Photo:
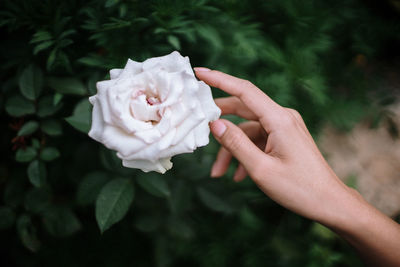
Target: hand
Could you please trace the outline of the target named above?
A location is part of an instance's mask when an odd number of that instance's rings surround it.
[[[217,140],[223,145],[212,168],[212,176],[222,176],[229,166],[232,155],[238,159],[240,164],[233,178],[237,181],[242,180],[248,173],[261,190],[274,200],[283,206],[308,218],[322,222],[331,221],[337,218],[331,218],[339,201],[344,203],[347,199],[356,197],[354,192],[340,181],[323,158],[307,129],[299,113],[294,110],[282,107],[273,101],[259,89],[249,82],[215,71],[196,71],[197,76],[210,85],[220,88],[233,96],[225,98],[216,99],[216,103],[221,109],[223,114],[234,114],[251,121],[237,126],[226,120],[219,120],[211,123],[211,129]]]
[[[232,156],[238,159],[240,163],[234,176],[234,181],[240,181],[248,174],[262,191],[279,204],[301,215],[324,224],[339,233],[371,260],[387,266],[397,266],[400,262],[400,229],[398,225],[365,202],[356,191],[346,186],[335,174],[324,159],[308,131],[300,115],[297,111],[280,106],[249,81],[243,80],[217,71],[213,71],[203,68],[195,68],[196,74],[199,79],[210,85],[221,89],[233,96],[224,98],[216,99],[216,103],[221,109],[223,114],[235,114],[250,121],[237,126],[226,120],[220,119],[210,124],[211,130],[217,140],[222,146],[212,169],[211,175],[215,177],[222,176],[229,166]],[[380,240],[389,244],[389,248],[382,249],[376,241]]]

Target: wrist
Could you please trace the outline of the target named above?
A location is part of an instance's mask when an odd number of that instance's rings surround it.
[[[331,229],[357,248],[358,246],[358,240],[363,239],[371,239],[372,242],[375,237],[382,237],[382,228],[395,224],[397,224],[363,199],[363,197],[355,190],[343,184],[344,188],[341,194],[337,194],[336,200],[329,210],[329,215],[325,217],[325,219],[319,222]]]
[[[363,226],[368,224],[368,221],[371,216],[371,209],[374,210],[374,208],[364,200],[360,194],[355,190],[347,186],[339,180],[336,176],[338,183],[335,190],[331,190],[331,192],[326,211],[322,218],[319,222],[337,232],[346,233],[353,233],[354,230],[363,228]]]

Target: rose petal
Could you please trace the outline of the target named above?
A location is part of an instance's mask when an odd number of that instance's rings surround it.
[[[120,158],[126,157],[132,154],[136,153],[148,145],[142,140],[134,136],[128,134],[119,128],[107,125],[105,125],[103,134],[102,139],[102,143],[108,148],[113,150],[118,151]]]
[[[93,96],[89,98],[89,100],[93,106],[92,115],[92,123],[91,128],[88,134],[88,135],[94,139],[99,142],[102,142],[102,137],[104,128],[104,124],[103,115],[101,108],[96,96]]]
[[[124,159],[129,160],[147,159],[153,161],[155,161],[161,157],[159,156],[160,150],[160,144],[162,144],[171,143],[171,139],[173,139],[174,135],[174,131],[172,131],[166,135],[163,136],[158,138],[158,142],[154,142],[148,143],[143,147],[139,150],[135,150],[135,152],[130,154],[124,154]],[[145,135],[138,137],[141,138],[146,138]]]
[[[163,150],[166,149],[171,146],[172,141],[174,138],[176,134],[176,128],[174,128],[166,134],[158,143],[158,146],[159,150]]]
[[[195,136],[193,131],[191,131],[185,138],[183,141],[183,142],[187,147],[190,150],[194,151],[196,147],[196,143]]]
[[[199,84],[199,89],[197,92],[197,99],[198,97],[200,104],[201,102],[202,109],[206,115],[207,119],[211,121],[217,120],[220,117],[221,111],[215,103],[213,99],[210,87],[202,81],[200,81]]]
[[[171,157],[175,155],[187,153],[192,153],[196,147],[194,141],[194,133],[192,132],[186,136],[185,137],[181,142],[162,151],[157,155],[162,158],[167,157]]]
[[[196,109],[198,110],[194,110],[190,117],[190,119],[187,119],[181,123],[177,129],[177,132],[174,139],[171,145],[175,145],[181,141],[184,137],[202,121],[205,117],[203,113],[200,109]]]
[[[117,82],[115,81],[117,80],[103,80],[105,81],[100,81],[96,83],[96,86],[98,90],[97,94],[106,94],[108,89]]]
[[[162,135],[164,135],[171,129],[172,123],[172,118],[176,117],[171,115],[174,113],[175,114],[179,114],[174,111],[171,111],[171,108],[165,108],[161,115],[161,119],[157,125],[155,126],[159,131]]]
[[[175,104],[179,102],[181,97],[183,94],[185,88],[184,85],[184,81],[183,72],[177,73],[173,73],[173,74],[165,72],[159,72],[155,77],[157,82],[158,92],[160,96],[161,102],[160,107],[167,107]]]
[[[167,157],[169,158],[163,158],[159,159],[160,162],[165,169],[166,170],[168,170],[172,168],[173,164],[171,161],[171,157]]]
[[[134,75],[139,73],[142,72],[142,63],[137,62],[130,59],[129,58],[124,68],[120,74],[118,78],[121,79],[125,79],[125,78],[129,79],[133,77]]]
[[[154,127],[153,128],[146,130],[137,131],[134,135],[138,138],[139,138],[148,144],[151,144],[157,141],[159,141],[162,136],[158,129]]]
[[[171,169],[173,164],[170,160],[172,158],[162,158],[155,162],[154,162],[147,160],[123,160],[122,162],[123,166],[131,168],[136,168],[140,169],[145,172],[155,171],[164,174],[167,170]]]
[[[196,147],[195,134],[191,132],[185,135],[183,140],[179,143],[175,145],[172,145],[163,150],[160,150],[159,144],[164,142],[168,142],[169,136],[165,136],[157,143],[152,144],[139,151],[135,154],[126,157],[123,159],[130,160],[146,159],[153,160],[157,160],[157,158],[164,158],[173,156],[178,154],[187,153],[193,152]]]
[[[163,115],[162,113],[162,118],[160,122],[157,126],[160,130],[160,132],[164,133],[165,129],[162,129],[163,125],[160,124],[165,122],[163,121],[168,121],[170,127],[176,127],[182,123],[187,117],[191,115],[191,110],[186,107],[183,103],[177,103],[169,108],[165,109]]]
[[[152,69],[156,69],[166,71],[171,73],[172,72],[179,72],[184,71],[188,73],[188,74],[192,73],[193,75],[193,71],[190,64],[189,58],[181,56],[179,52],[175,51],[165,56],[156,57],[148,59],[147,60],[143,62],[143,66],[142,67],[143,71],[151,70]]]
[[[110,109],[108,98],[107,96],[108,88],[115,83],[115,81],[107,80],[109,81],[105,81],[97,82],[96,86],[97,88],[97,99],[100,104],[100,105],[102,112],[104,121],[109,124],[112,124],[113,122]]]
[[[111,69],[109,73],[110,73],[110,79],[115,79],[119,77],[119,76],[123,70],[124,69]]]
[[[209,139],[210,129],[208,123],[210,122],[206,119],[207,120],[203,120],[194,130],[194,134],[196,142],[196,146],[199,147],[201,147],[206,145],[209,143]]]

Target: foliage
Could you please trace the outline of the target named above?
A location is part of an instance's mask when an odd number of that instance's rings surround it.
[[[61,0],[31,1],[16,0],[0,2],[0,31],[5,38],[0,45],[1,73],[0,113],[2,133],[1,137],[0,186],[2,198],[0,205],[1,249],[8,255],[2,255],[2,266],[118,266],[141,265],[168,266],[186,265],[195,266],[336,266],[342,264],[358,266],[360,262],[349,247],[328,230],[284,210],[261,193],[249,179],[241,184],[231,183],[232,167],[221,180],[209,180],[209,171],[218,148],[216,141],[192,154],[173,158],[174,168],[162,176],[124,168],[116,155],[87,137],[90,125],[90,105],[87,98],[96,92],[95,82],[108,77],[107,69],[123,66],[128,57],[138,61],[177,50],[191,58],[192,65],[212,67],[251,80],[282,105],[299,109],[314,135],[326,121],[346,130],[364,116],[376,112],[376,104],[385,99],[370,90],[377,81],[371,73],[366,78],[366,63],[387,59],[388,44],[399,43],[399,27],[394,16],[382,15],[359,0],[323,1],[309,0],[305,1],[169,0],[134,1],[112,0],[95,1]],[[224,96],[222,92],[215,90],[213,96]],[[371,104],[371,94],[377,99]],[[229,117],[237,123],[239,118]]]

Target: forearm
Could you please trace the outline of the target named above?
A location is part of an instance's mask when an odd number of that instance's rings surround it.
[[[342,214],[338,215],[334,225],[327,223],[326,224],[356,248],[369,266],[400,266],[400,225],[386,216],[366,202],[359,194],[354,192],[350,194],[349,199],[352,202],[342,208]]]

